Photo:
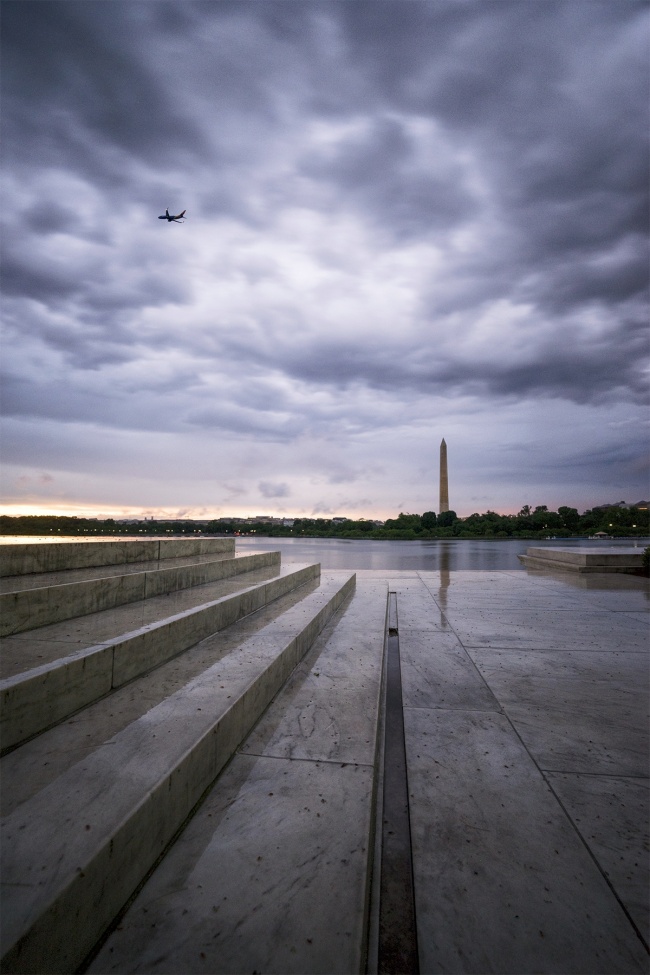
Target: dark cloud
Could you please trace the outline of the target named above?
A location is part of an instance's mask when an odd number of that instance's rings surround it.
[[[3,7],[2,45],[6,76],[11,82],[5,88],[3,102],[4,136],[13,155],[32,164],[44,157],[72,168],[92,158],[96,170],[114,168],[116,152],[138,155],[152,162],[171,162],[189,144],[198,149],[202,141],[199,131],[175,108],[171,91],[160,87],[141,61],[139,47],[147,41],[139,19],[143,4],[117,5],[99,0],[89,10],[85,0],[34,0],[26,5],[20,0],[10,0]],[[161,139],[161,133],[174,131],[174,139]],[[25,114],[21,110],[27,102],[31,110]]]
[[[629,238],[636,242],[630,262],[642,263],[648,228],[648,198],[647,5],[634,3],[535,4],[506,2],[477,4],[412,4],[409,17],[396,24],[393,4],[351,4],[344,9],[349,49],[382,93],[384,105],[429,117],[449,129],[459,143],[475,151],[486,180],[492,185],[501,220],[509,227],[512,244],[500,253],[514,280],[541,262],[556,262],[563,254],[578,279],[585,257],[610,249]],[[538,300],[558,304],[557,288],[551,266]],[[638,276],[622,270],[618,288],[610,295],[614,304],[628,279],[632,295],[638,290]],[[582,292],[589,298],[589,287],[578,283],[575,294],[566,293],[568,305]]]
[[[68,297],[78,289],[78,282],[65,271],[58,271],[54,269],[40,269],[33,267],[29,262],[18,260],[10,254],[3,258],[1,275],[3,289],[6,295],[26,297],[32,300],[56,302]]]
[[[323,185],[332,185],[331,200],[337,206],[354,207],[381,226],[389,227],[392,235],[399,238],[427,236],[436,231],[447,229],[467,218],[473,208],[473,201],[463,184],[456,167],[432,158],[418,159],[418,145],[405,129],[404,123],[396,119],[377,117],[360,131],[341,138],[333,145],[320,150],[310,150],[300,170],[303,174]]]
[[[259,490],[263,497],[271,499],[272,498],[281,498],[288,497],[291,493],[289,486],[285,483],[274,483],[263,481],[259,483]]]
[[[21,215],[28,228],[38,234],[54,234],[76,232],[79,226],[79,219],[71,207],[63,206],[53,202],[46,203],[33,206]]]

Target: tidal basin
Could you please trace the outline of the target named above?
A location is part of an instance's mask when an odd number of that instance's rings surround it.
[[[531,547],[593,548],[594,551],[633,547],[645,548],[650,543],[650,539],[627,539],[593,540],[582,538],[537,540],[527,539],[446,539],[426,541],[366,540],[351,540],[332,538],[278,538],[250,535],[237,537],[237,550],[241,552],[250,550],[261,551],[280,550],[284,562],[319,561],[324,569],[423,570],[521,570],[522,566],[517,557]]]

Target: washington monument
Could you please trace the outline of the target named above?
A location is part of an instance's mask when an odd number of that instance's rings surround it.
[[[439,496],[439,513],[446,512],[449,510],[448,477],[447,452],[446,442],[443,437],[440,447],[440,473]]]

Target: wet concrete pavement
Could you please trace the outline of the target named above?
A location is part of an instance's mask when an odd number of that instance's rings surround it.
[[[395,593],[399,648],[419,971],[429,973],[619,973],[648,972],[648,807],[649,591],[647,579],[624,576],[572,576],[539,572],[391,572],[358,571],[357,591],[339,623],[323,634],[256,727],[172,851],[153,874],[89,968],[93,971],[312,972],[385,971],[377,950],[381,889],[366,850],[372,846],[373,767],[380,811],[382,780],[374,737],[381,724],[378,642],[383,632],[386,593]]]

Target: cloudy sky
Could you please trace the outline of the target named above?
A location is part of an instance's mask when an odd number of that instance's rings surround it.
[[[518,510],[523,504],[579,507],[648,497],[648,4],[625,0],[203,0],[199,2],[8,0],[2,3],[3,251],[3,511],[11,512],[214,517],[231,514],[389,516],[438,508],[439,441],[448,444],[451,506],[459,513]],[[165,208],[188,211],[184,225],[158,221]]]

